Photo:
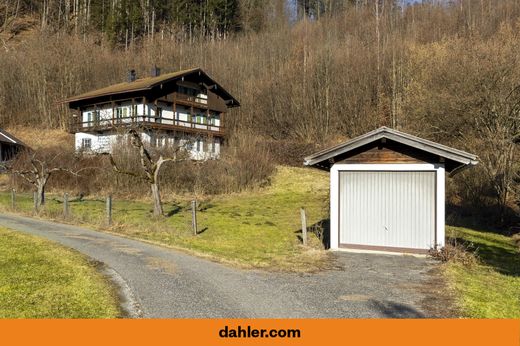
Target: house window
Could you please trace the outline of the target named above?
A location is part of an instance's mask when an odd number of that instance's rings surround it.
[[[215,114],[214,116],[213,114],[212,121],[212,125],[219,126],[220,124],[220,114]]]
[[[100,111],[98,110],[93,111],[92,113],[94,120],[95,124],[98,124],[100,120]]]
[[[116,111],[116,117],[117,123],[121,123],[122,121],[122,117],[123,117],[122,113],[122,109],[121,108],[117,108]]]
[[[178,88],[178,92],[185,95],[193,97],[197,95],[197,90],[195,90],[195,89],[183,86],[179,86]]]
[[[81,148],[84,150],[90,150],[92,147],[92,142],[91,138],[82,138],[81,143]]]
[[[198,152],[202,152],[203,150],[203,141],[200,139],[199,138],[196,142],[196,151]]]
[[[194,123],[201,124],[205,124],[207,123],[207,119],[205,115],[206,114],[201,113],[197,113],[199,114],[193,116],[192,120]]]
[[[87,115],[87,121],[88,125],[91,125],[92,119],[92,112],[88,112]]]
[[[137,113],[137,106],[135,105],[133,106],[124,106],[116,108],[116,122],[118,123],[122,123],[123,119],[127,118],[131,116],[135,116]]]

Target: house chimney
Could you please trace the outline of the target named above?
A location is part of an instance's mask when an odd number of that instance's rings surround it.
[[[128,72],[128,82],[133,82],[135,81],[137,76],[136,75],[136,71],[133,69]]]
[[[154,66],[151,70],[151,77],[155,77],[159,76],[161,71],[159,70],[161,69],[156,66]]]

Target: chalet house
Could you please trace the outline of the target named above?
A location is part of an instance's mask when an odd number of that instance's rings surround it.
[[[9,133],[1,129],[0,130],[0,162],[5,162],[10,160],[14,158],[16,154],[25,148],[28,148],[24,143]]]
[[[222,87],[199,68],[195,68],[161,75],[159,69],[154,67],[150,77],[138,78],[134,70],[129,72],[127,82],[113,85],[66,99],[61,103],[66,103],[73,112],[70,131],[75,134],[75,147],[77,151],[88,151],[100,153],[111,152],[113,145],[121,141],[122,136],[129,127],[138,129],[144,142],[154,146],[182,146],[189,150],[193,159],[218,158],[225,134],[225,115],[229,108],[240,106],[239,102]]]

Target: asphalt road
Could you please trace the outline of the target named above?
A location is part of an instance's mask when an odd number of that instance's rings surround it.
[[[79,251],[95,260],[105,263],[108,272],[120,287],[130,316],[150,318],[398,318],[428,317],[428,313],[421,309],[421,302],[425,297],[422,289],[429,277],[428,272],[434,264],[427,259],[408,256],[336,253],[337,263],[344,268],[313,274],[293,274],[237,269],[180,252],[145,243],[87,229],[23,217],[0,214],[0,225],[16,230],[47,238]]]

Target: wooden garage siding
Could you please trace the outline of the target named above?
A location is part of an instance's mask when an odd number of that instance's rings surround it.
[[[416,249],[427,250],[435,245],[436,210],[435,206],[436,198],[436,173],[432,171],[342,171],[339,175],[339,245],[345,247],[374,249],[402,251],[406,249]]]
[[[385,147],[376,147],[347,158],[341,161],[337,163],[402,163],[425,163],[425,161],[420,160],[407,154],[395,151]]]

